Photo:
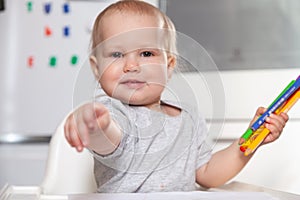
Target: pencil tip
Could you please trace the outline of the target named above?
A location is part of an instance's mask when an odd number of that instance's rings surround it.
[[[247,146],[240,146],[240,151],[245,152],[247,150]]]
[[[244,138],[240,138],[239,141],[239,143],[237,144],[242,145],[245,141],[245,139]]]

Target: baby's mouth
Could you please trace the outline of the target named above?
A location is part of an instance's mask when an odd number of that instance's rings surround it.
[[[121,84],[126,86],[127,87],[131,89],[138,89],[144,86],[146,83],[145,81],[136,80],[132,79],[128,79],[130,80],[125,80],[121,82]]]

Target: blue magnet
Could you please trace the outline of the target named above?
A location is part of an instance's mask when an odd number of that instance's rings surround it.
[[[66,37],[70,35],[70,27],[69,26],[65,26],[63,29],[63,33],[65,37],[66,35]]]
[[[51,3],[45,3],[44,8],[45,13],[48,14],[51,12]]]
[[[66,14],[70,12],[70,5],[68,3],[64,3],[66,4],[63,4],[63,12],[66,13]]]

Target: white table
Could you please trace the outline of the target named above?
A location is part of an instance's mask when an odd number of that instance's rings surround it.
[[[230,183],[218,188],[211,189],[208,191],[229,191],[248,192],[262,192],[267,193],[271,195],[280,199],[281,200],[298,200],[300,199],[300,195],[289,193],[281,191],[274,190],[263,187],[261,187],[249,184],[238,182],[232,182]]]
[[[162,193],[148,193],[140,194],[142,193],[126,194],[84,194],[62,195],[47,195],[41,194],[41,190],[39,186],[27,187],[29,186],[6,186],[1,190],[0,195],[0,200],[137,200],[141,199],[154,200],[170,199],[175,200],[186,200],[221,199],[219,200],[229,198],[232,200],[238,199],[249,200],[300,200],[300,195],[292,194],[247,184],[238,182],[233,182],[222,187],[210,189],[206,191],[184,192]]]

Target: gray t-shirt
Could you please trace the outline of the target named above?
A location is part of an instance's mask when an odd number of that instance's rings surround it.
[[[98,188],[97,192],[108,192],[112,193],[119,192],[152,192],[175,191],[191,191],[196,189],[196,185],[195,181],[197,169],[209,161],[211,154],[211,149],[205,141],[207,134],[206,124],[203,118],[190,107],[182,105],[176,105],[169,102],[164,102],[170,105],[175,106],[181,109],[181,114],[174,117],[169,116],[163,113],[154,111],[142,106],[131,106],[109,97],[105,96],[96,99],[109,109],[112,117],[118,124],[122,130],[122,139],[119,145],[115,151],[108,155],[100,155],[93,152],[94,156],[94,172]]]

